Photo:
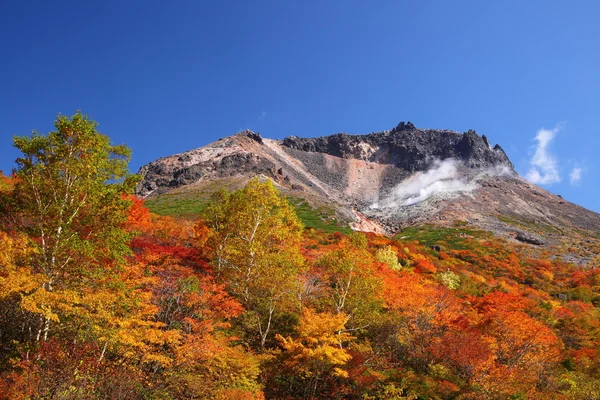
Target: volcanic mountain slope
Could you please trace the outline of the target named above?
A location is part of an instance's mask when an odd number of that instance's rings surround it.
[[[160,159],[144,166],[139,173],[144,177],[137,189],[138,196],[149,197],[178,193],[207,193],[219,185],[235,189],[253,176],[260,175],[273,179],[287,196],[303,198],[314,205],[327,204],[335,209],[339,217],[351,223],[354,229],[384,233],[394,233],[406,226],[430,223],[448,226],[459,221],[534,245],[563,242],[561,238],[581,231],[581,238],[592,237],[600,233],[600,215],[571,203],[522,179],[514,170],[513,165],[499,145],[491,146],[487,138],[472,131],[462,133],[446,130],[419,129],[410,123],[402,122],[392,130],[364,135],[337,134],[318,138],[288,137],[282,141],[263,138],[257,133],[244,131],[200,148]]]

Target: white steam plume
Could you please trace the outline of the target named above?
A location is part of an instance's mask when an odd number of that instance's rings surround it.
[[[372,209],[383,208],[391,208],[401,206],[408,206],[416,204],[426,200],[433,196],[439,196],[446,197],[454,194],[471,192],[479,187],[476,182],[479,177],[484,176],[503,176],[512,174],[511,169],[507,166],[497,166],[485,169],[478,170],[476,175],[471,175],[472,179],[469,182],[466,177],[461,176],[459,169],[463,165],[461,161],[454,159],[446,159],[444,160],[435,160],[431,168],[427,171],[415,173],[396,187],[393,191],[390,196],[378,203],[371,205]]]

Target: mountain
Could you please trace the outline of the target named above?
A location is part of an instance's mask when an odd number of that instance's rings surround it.
[[[457,223],[471,225],[533,246],[570,245],[574,241],[598,237],[600,230],[600,215],[581,207],[526,181],[515,172],[513,165],[499,144],[492,147],[485,135],[481,136],[472,130],[462,133],[448,130],[420,129],[409,122],[402,122],[391,130],[361,135],[339,134],[315,138],[288,137],[281,141],[264,138],[251,131],[245,131],[193,150],[159,159],[142,167],[139,172],[143,178],[136,190],[138,195],[145,198],[168,196],[204,201],[210,192],[221,186],[232,189],[240,187],[252,176],[261,175],[273,179],[285,195],[293,199],[301,199],[315,208],[330,207],[333,215],[322,215],[351,225],[353,229],[393,234],[408,226],[427,224],[451,226]],[[572,261],[584,263],[591,255],[585,254],[572,257]]]

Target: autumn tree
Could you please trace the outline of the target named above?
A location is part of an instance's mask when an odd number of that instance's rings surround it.
[[[22,234],[9,234],[0,230],[0,370],[8,368],[10,357],[16,354],[19,342],[35,339],[36,333],[29,331],[29,327],[38,323],[39,318],[22,310],[27,306],[28,297],[23,295],[33,292],[44,283],[44,276],[34,272],[27,266],[20,262],[27,259],[33,254],[34,248],[26,236]]]
[[[36,132],[29,136],[14,138],[14,146],[23,153],[17,160],[16,183],[12,191],[13,210],[19,219],[18,229],[30,236],[36,243],[36,250],[30,261],[31,272],[43,275],[43,282],[31,300],[37,303],[29,308],[38,311],[42,316],[41,322],[37,328],[37,339],[47,339],[51,321],[58,321],[58,303],[66,311],[65,303],[78,303],[84,294],[76,289],[97,287],[100,277],[109,275],[111,270],[123,262],[123,258],[128,252],[127,243],[128,237],[122,226],[127,216],[129,202],[123,199],[122,195],[132,190],[136,178],[126,172],[131,150],[124,146],[114,146],[110,144],[109,138],[96,130],[97,124],[80,112],[71,117],[58,116],[55,122],[55,130],[44,136]]]
[[[326,284],[327,288],[324,292],[323,298],[314,300],[315,304],[320,303],[321,307],[336,313],[343,313],[349,317],[349,324],[356,329],[368,325],[371,318],[382,307],[381,295],[383,283],[375,273],[375,260],[367,249],[367,237],[360,233],[354,233],[341,241],[338,248],[326,254],[317,261],[316,266],[321,278]]]
[[[504,391],[512,394],[519,388],[524,391],[532,387],[540,387],[548,374],[556,366],[563,344],[552,329],[541,322],[531,317],[523,310],[529,303],[527,299],[496,292],[492,292],[486,296],[475,301],[475,305],[482,313],[483,318],[478,325],[478,331],[494,340],[494,357],[496,361],[496,367],[481,383],[483,387],[491,391]]]
[[[315,398],[331,398],[331,392],[332,386],[336,379],[348,378],[348,372],[343,368],[352,357],[344,347],[348,342],[354,339],[347,331],[345,325],[349,318],[342,313],[317,313],[309,308],[304,308],[301,318],[297,338],[278,336],[275,336],[283,349],[276,359],[277,363],[273,366],[276,371],[270,371],[274,374],[272,386],[272,397],[284,398],[290,396],[308,399]]]
[[[152,320],[163,324],[164,333],[158,337],[165,338],[167,333],[176,333],[179,340],[175,343],[162,346],[162,352],[154,352],[146,347],[143,353],[148,353],[155,361],[144,368],[146,382],[151,382],[153,393],[168,394],[168,398],[253,399],[262,399],[261,385],[258,381],[259,361],[246,347],[238,344],[236,340],[227,336],[231,319],[239,316],[244,311],[240,303],[227,293],[223,284],[216,284],[210,267],[204,258],[206,247],[196,248],[192,244],[203,247],[202,232],[208,229],[204,224],[198,224],[198,229],[192,230],[187,221],[150,214],[140,199],[132,199],[134,204],[129,213],[128,229],[138,233],[131,243],[136,263],[129,270],[143,269],[148,280],[153,280],[151,287],[152,296],[151,303],[157,307]],[[141,338],[133,338],[139,343]]]
[[[218,279],[226,285],[228,291],[240,301],[246,311],[244,316],[246,329],[253,331],[261,348],[264,348],[271,332],[277,312],[293,309],[293,304],[296,300],[295,294],[298,289],[297,275],[303,263],[299,250],[302,226],[293,209],[269,180],[263,182],[255,177],[243,189],[233,193],[219,192],[213,197],[213,201],[205,213],[203,222],[211,231],[206,244],[214,250],[213,261]]]
[[[84,351],[86,358],[100,364],[110,356],[112,360],[120,359],[119,370],[125,365],[168,365],[171,361],[160,352],[163,348],[175,345],[180,339],[178,332],[165,330],[163,323],[153,320],[158,308],[151,303],[150,286],[156,281],[145,274],[143,266],[128,264],[130,234],[125,229],[130,202],[124,195],[131,191],[137,179],[126,171],[130,152],[125,146],[112,146],[108,137],[96,131],[97,124],[80,112],[71,117],[59,116],[55,122],[56,129],[45,136],[34,132],[30,137],[15,137],[14,144],[23,154],[18,160],[13,185],[2,192],[2,231],[0,245],[6,252],[0,266],[0,298],[2,309],[2,339],[15,345],[2,355],[3,359],[16,356],[19,348],[23,351],[23,366],[44,375],[40,381],[52,386],[45,388],[51,392],[56,390],[57,379],[52,378],[57,363],[41,361],[48,357]]]

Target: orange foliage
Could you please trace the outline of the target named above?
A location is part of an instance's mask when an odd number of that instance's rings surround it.
[[[436,272],[437,270],[431,261],[428,260],[424,258],[420,258],[416,260],[415,261],[415,266],[418,272],[423,273],[427,273],[432,274]]]

